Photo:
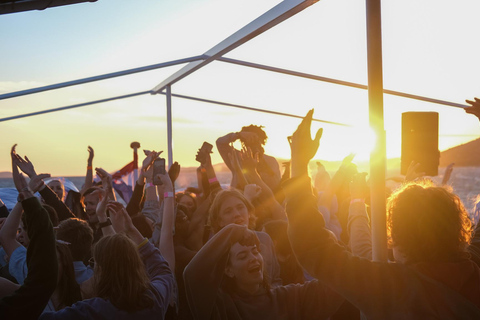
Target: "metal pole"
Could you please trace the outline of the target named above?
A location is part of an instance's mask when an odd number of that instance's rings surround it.
[[[188,58],[171,61],[147,66],[130,69],[125,70],[101,75],[69,81],[45,86],[3,94],[0,95],[0,100],[2,100],[21,96],[43,92],[87,83],[128,75],[157,69],[195,61],[207,58],[202,55]]]
[[[172,127],[172,109],[171,111],[172,102],[171,85],[167,85],[166,88],[167,113],[167,127],[168,159],[168,165],[170,168],[173,163],[173,154]]]
[[[371,154],[370,161],[371,202],[372,250],[372,257],[374,261],[387,261],[386,222],[385,176],[386,174],[386,149],[384,123],[383,102],[383,83],[382,60],[381,6],[381,0],[366,0],[367,40],[368,68],[368,88],[369,110],[369,122],[377,137],[376,145]]]

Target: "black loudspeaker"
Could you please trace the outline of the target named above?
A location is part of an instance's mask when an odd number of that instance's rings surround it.
[[[438,148],[438,112],[407,112],[402,114],[402,144],[401,167],[401,174],[405,175],[410,164],[413,161],[421,164],[417,172],[424,172],[429,176],[434,176],[438,175],[438,167],[440,154]]]

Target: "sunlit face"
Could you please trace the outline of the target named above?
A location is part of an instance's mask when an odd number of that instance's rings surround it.
[[[219,226],[222,228],[229,224],[235,223],[235,224],[248,226],[249,222],[249,213],[247,208],[243,201],[242,201],[236,197],[230,196],[225,199],[220,207],[219,214]]]
[[[185,205],[188,209],[190,213],[193,213],[195,206],[195,201],[189,196],[184,195],[184,196],[181,197],[179,203]]]
[[[98,218],[96,214],[96,210],[99,200],[99,195],[95,194],[89,194],[85,196],[84,200],[85,210],[88,217],[89,222],[92,223],[96,223],[98,222]]]
[[[58,198],[62,200],[63,202],[64,192],[65,194],[64,185],[58,180],[53,180],[49,182],[48,185],[52,190],[53,191],[57,194]]]
[[[227,267],[225,269],[226,276],[233,278],[237,286],[241,288],[245,288],[254,291],[262,284],[263,278],[263,258],[256,245],[250,246],[244,246],[237,242],[231,248],[229,254],[229,259]]]
[[[22,221],[20,221],[20,223],[19,227],[17,231],[17,235],[16,237],[17,241],[25,247],[29,247],[28,246],[30,242],[27,232],[24,227],[24,225]]]

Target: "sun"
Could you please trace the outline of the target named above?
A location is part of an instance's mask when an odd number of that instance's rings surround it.
[[[352,127],[351,143],[350,145],[351,149],[351,153],[357,154],[356,155],[355,159],[360,160],[367,160],[370,158],[370,154],[374,148],[377,140],[377,138],[373,130],[368,126],[358,126],[353,128]]]

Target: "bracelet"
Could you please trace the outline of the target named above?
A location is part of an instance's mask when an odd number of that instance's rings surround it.
[[[365,204],[365,200],[363,199],[352,199],[350,202],[350,204],[357,203],[361,203]]]
[[[172,198],[174,197],[174,193],[172,192],[165,192],[164,194],[164,198]]]
[[[153,183],[149,182],[148,182],[144,185],[147,187],[155,187],[155,185]]]
[[[137,247],[137,249],[140,249],[141,248],[149,242],[149,241],[146,237]]]
[[[206,169],[202,167],[200,170],[202,173],[206,173],[207,170]]]
[[[87,170],[92,170],[93,169],[92,166],[87,166]]]
[[[218,180],[215,176],[215,178],[211,178],[208,180],[210,184],[211,183],[218,182]]]

